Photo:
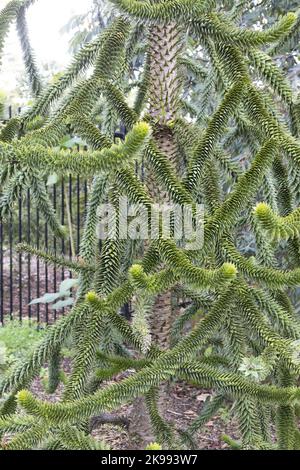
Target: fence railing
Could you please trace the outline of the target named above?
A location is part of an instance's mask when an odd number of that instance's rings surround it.
[[[60,315],[66,312],[63,310],[52,310],[48,304],[39,304],[30,305],[31,301],[40,297],[47,293],[52,293],[56,292],[61,282],[73,274],[67,269],[62,269],[52,266],[29,254],[18,252],[17,245],[21,243],[26,243],[38,249],[44,249],[58,255],[62,254],[71,257],[79,254],[80,241],[86,213],[89,182],[78,177],[74,178],[71,175],[48,187],[49,194],[62,225],[68,226],[70,236],[65,240],[54,238],[33,198],[30,189],[20,195],[16,208],[4,219],[0,219],[0,323],[4,324],[5,319],[21,319],[27,317],[41,322],[52,323]],[[20,114],[22,109],[9,106],[2,124],[12,118],[14,113]],[[124,140],[126,133],[126,127],[121,123],[119,129],[115,133],[114,138]],[[131,314],[131,306],[127,304],[122,309],[122,314],[129,319]],[[135,169],[143,174],[143,164],[141,169]],[[85,151],[88,146],[84,146]]]
[[[29,254],[17,252],[16,248],[19,243],[27,243],[41,249],[55,253],[72,257],[75,248],[75,255],[79,253],[80,241],[84,220],[88,194],[88,181],[82,181],[79,177],[75,178],[70,177],[61,179],[60,183],[49,186],[49,194],[57,214],[62,224],[68,227],[70,236],[63,240],[55,238],[50,231],[48,225],[36,204],[29,189],[21,195],[15,208],[4,220],[0,219],[0,322],[4,322],[5,318],[21,318],[26,316],[30,318],[49,323],[55,320],[61,311],[52,310],[48,304],[28,305],[32,300],[40,297],[47,292],[56,292],[60,282],[72,275],[68,270],[54,267]],[[71,219],[71,227],[69,223]]]

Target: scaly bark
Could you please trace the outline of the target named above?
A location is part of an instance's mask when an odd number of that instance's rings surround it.
[[[182,35],[175,23],[164,25],[156,25],[151,28],[149,39],[149,47],[151,63],[150,88],[150,107],[149,112],[153,122],[154,130],[154,138],[160,151],[166,155],[176,171],[179,166],[177,148],[172,132],[168,125],[170,121],[174,120],[177,116],[179,107],[178,105],[181,85],[178,70],[177,58],[181,48],[182,40]],[[151,320],[151,327],[153,339],[162,349],[168,349],[170,340],[170,330],[172,322],[172,296],[170,291],[168,293],[158,296],[153,310],[153,314]],[[149,171],[146,178],[146,183],[153,199],[160,204],[166,204],[170,203],[169,194],[163,189],[158,187],[157,183],[154,179],[152,174]]]
[[[178,69],[177,60],[182,45],[182,35],[175,23],[152,26],[149,33],[150,77],[149,102],[149,113],[152,119],[153,137],[159,150],[165,154],[176,170],[179,166],[177,147],[172,131],[169,126],[169,122],[176,118],[179,109],[178,105],[181,85]],[[170,345],[170,331],[173,320],[172,297],[171,291],[158,296],[153,307],[150,321],[152,340],[162,349],[167,349]],[[143,448],[155,439],[143,396],[133,402],[130,431],[140,437],[140,443]],[[155,203],[164,204],[170,203],[168,192],[159,186],[150,169],[146,169],[146,184]],[[160,389],[159,407],[160,413],[164,415],[167,399],[167,385],[163,385]]]

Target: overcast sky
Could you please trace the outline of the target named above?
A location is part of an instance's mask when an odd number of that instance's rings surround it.
[[[89,7],[91,0],[38,0],[35,4],[30,7],[27,15],[31,41],[38,62],[46,62],[57,61],[61,67],[70,61],[70,57],[68,50],[68,35],[60,35],[59,31],[68,21],[74,14],[84,13]],[[18,43],[18,39],[14,25],[6,41],[6,57],[10,55],[10,61],[4,59],[0,73],[0,88],[13,88],[14,84],[12,78],[14,64],[11,59],[12,55],[16,60],[16,65],[18,70],[20,66],[21,52]],[[8,3],[8,0],[0,0],[0,9]]]
[[[28,22],[31,33],[32,42],[37,54],[40,58],[53,60],[56,59],[60,61],[67,57],[68,43],[68,37],[64,35],[62,37],[59,33],[60,30],[74,14],[78,14],[86,12],[89,8],[90,0],[40,0],[28,10]]]

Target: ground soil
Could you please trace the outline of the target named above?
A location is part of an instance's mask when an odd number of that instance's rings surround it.
[[[170,388],[169,401],[166,416],[168,420],[174,425],[176,429],[184,430],[197,417],[203,406],[206,399],[210,397],[211,391],[205,389],[201,389],[182,383],[175,383]],[[238,439],[238,431],[236,423],[227,409],[223,408],[220,413],[209,421],[201,431],[195,441],[198,449],[207,450],[217,449],[222,450],[228,449],[228,446],[222,440],[222,435],[226,434],[234,439]],[[127,450],[140,447],[138,443],[134,443],[125,426],[106,424],[98,427],[92,433],[94,437],[100,440],[104,440],[113,450]],[[32,392],[41,399],[56,402],[61,398],[63,391],[63,385],[60,385],[54,396],[46,393],[41,379],[37,378],[32,385]],[[125,405],[118,410],[114,415],[129,418],[132,405]],[[70,370],[70,359],[64,361],[64,371],[68,374]],[[121,380],[123,376],[118,376],[115,380]]]

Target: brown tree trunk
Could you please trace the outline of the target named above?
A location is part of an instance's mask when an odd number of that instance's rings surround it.
[[[150,96],[150,106],[149,113],[152,119],[154,129],[153,134],[156,143],[159,150],[166,155],[168,159],[172,164],[175,171],[178,169],[178,159],[177,146],[171,130],[169,126],[170,121],[176,119],[179,107],[179,101],[181,84],[179,78],[177,61],[182,42],[182,35],[175,23],[164,25],[156,25],[151,28],[149,39],[149,50],[151,61]],[[157,297],[153,312],[151,325],[153,340],[158,346],[164,349],[169,348],[170,330],[172,322],[172,298],[171,291]],[[148,172],[146,182],[151,196],[157,203],[164,204],[170,203],[170,198],[168,193],[159,187],[152,174]]]
[[[151,72],[149,96],[150,106],[149,112],[152,118],[153,136],[159,150],[165,154],[176,170],[178,166],[177,146],[171,130],[168,124],[175,119],[179,108],[180,81],[178,72],[177,61],[181,46],[181,35],[175,23],[164,25],[155,25],[151,27],[149,37],[149,49],[151,65]],[[158,296],[155,302],[150,320],[152,339],[161,349],[167,349],[170,345],[170,332],[173,318],[172,301],[172,292],[170,291]],[[146,409],[144,397],[141,397],[133,403],[131,418],[130,432],[140,437],[140,444],[142,448],[155,440],[149,417]],[[169,195],[164,189],[159,187],[151,171],[146,171],[146,184],[155,203],[164,204],[170,203]],[[159,408],[163,417],[167,401],[167,394],[166,385],[162,385],[160,391]]]

